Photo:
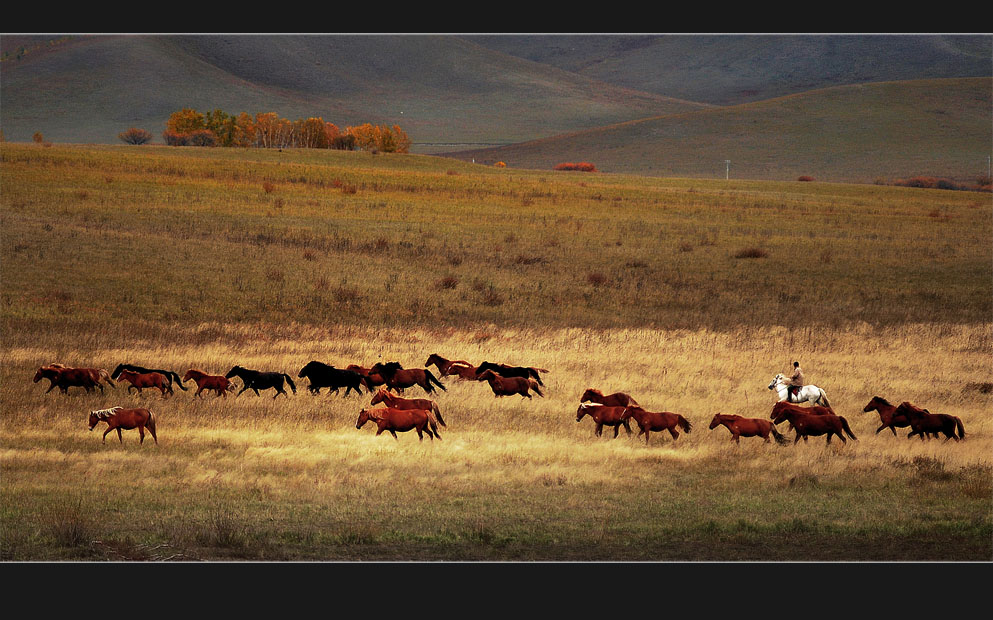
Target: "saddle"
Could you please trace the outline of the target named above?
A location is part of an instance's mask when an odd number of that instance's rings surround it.
[[[788,388],[788,397],[791,402],[797,402],[798,393],[801,388],[800,386],[789,385]]]

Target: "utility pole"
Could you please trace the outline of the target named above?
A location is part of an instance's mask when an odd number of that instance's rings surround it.
[[[726,180],[729,180],[729,172],[730,160],[727,160],[725,161],[726,165]]]

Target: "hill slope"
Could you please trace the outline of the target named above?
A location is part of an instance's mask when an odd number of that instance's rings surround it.
[[[993,36],[882,35],[713,35],[609,36],[571,35],[567,36],[478,36],[469,39],[492,49],[617,85],[674,97],[720,105],[733,105],[833,86],[861,83],[952,77],[990,77],[993,54]]]
[[[818,179],[870,182],[876,179],[919,175],[942,176],[970,182],[986,172],[990,143],[989,123],[993,100],[989,78],[896,82],[832,88],[750,104],[647,119],[506,147],[459,153],[451,156],[480,163],[503,161],[513,167],[548,169],[563,161],[589,161],[605,172],[630,172],[647,175],[722,178],[726,173],[725,160],[730,160],[732,177],[789,180],[808,174]]]
[[[554,68],[496,52],[452,36],[96,36],[72,39],[16,59],[8,55],[1,65],[3,86],[2,125],[7,140],[27,141],[36,130],[54,142],[114,143],[118,133],[134,125],[160,134],[170,113],[187,106],[205,111],[219,108],[233,114],[273,111],[290,120],[318,115],[341,126],[364,123],[399,124],[418,143],[510,143],[632,119],[706,107],[602,83]],[[25,41],[7,38],[4,52]]]

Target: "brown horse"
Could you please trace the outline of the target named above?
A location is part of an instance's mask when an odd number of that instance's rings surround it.
[[[829,407],[814,405],[808,407],[784,401],[779,401],[774,405],[769,419],[774,419],[783,411],[795,411],[803,414],[814,415],[834,414],[833,410]],[[791,421],[789,425],[789,430],[795,430]]]
[[[593,419],[596,425],[595,430],[595,436],[602,436],[602,431],[604,426],[608,426],[613,427],[614,431],[613,438],[617,438],[620,427],[623,426],[629,435],[632,433],[628,420],[623,417],[626,409],[625,407],[609,406],[597,404],[580,404],[577,413],[576,421],[579,422],[587,415]]]
[[[885,428],[889,428],[896,437],[896,427],[903,428],[910,426],[910,422],[904,414],[897,414],[897,406],[893,405],[883,398],[875,395],[864,408],[863,412],[877,411],[882,423],[880,427],[875,430],[876,435]]]
[[[377,363],[370,369],[372,373],[378,373],[384,378],[388,389],[392,389],[400,393],[407,388],[417,385],[430,394],[435,391],[434,385],[447,392],[445,386],[427,369],[404,369],[397,361],[387,363]]]
[[[36,383],[46,377],[50,382],[50,387],[46,390],[46,394],[57,386],[63,394],[68,394],[68,387],[82,387],[88,392],[92,392],[94,387],[99,387],[102,393],[104,389],[101,380],[106,380],[111,387],[116,387],[106,370],[95,368],[71,368],[58,363],[40,367],[32,381]]]
[[[789,443],[787,439],[778,431],[771,421],[759,418],[745,418],[739,415],[716,413],[709,426],[710,431],[723,424],[732,434],[732,441],[739,444],[741,436],[750,437],[759,436],[763,437],[766,443],[770,442],[770,433],[780,445]]]
[[[588,388],[580,398],[580,402],[584,402],[588,401],[604,405],[613,406],[638,406],[638,403],[632,397],[625,393],[618,392],[608,395],[604,395],[600,390],[592,388]]]
[[[429,399],[406,399],[392,394],[386,390],[379,389],[374,396],[370,404],[375,405],[381,403],[385,404],[387,407],[397,409],[422,409],[432,411],[441,425],[448,427],[444,421],[437,403]]]
[[[896,409],[896,414],[906,416],[912,429],[908,436],[918,435],[923,442],[925,434],[932,433],[936,437],[939,432],[946,436],[945,442],[951,439],[962,440],[965,436],[963,423],[960,418],[947,414],[934,414],[925,409],[917,407],[908,402],[904,402]]]
[[[222,396],[226,398],[226,393],[235,389],[233,384],[227,377],[221,376],[209,375],[199,370],[190,368],[183,377],[182,382],[188,381],[192,379],[199,388],[194,395],[202,398],[201,393],[205,390],[214,390],[218,396]]]
[[[796,432],[794,444],[802,437],[806,443],[809,436],[827,435],[827,444],[830,444],[832,436],[837,435],[844,443],[848,443],[843,433],[847,433],[850,438],[857,441],[857,437],[852,432],[845,418],[831,413],[816,414],[803,412],[813,407],[797,407],[797,409],[787,408],[781,408],[773,419],[773,424],[778,424],[785,420],[789,420]]]
[[[493,392],[495,397],[499,397],[518,394],[529,399],[533,398],[528,390],[533,390],[538,396],[545,397],[538,383],[535,379],[520,377],[503,377],[495,373],[491,370],[488,370],[476,376],[476,381],[487,381]]]
[[[129,430],[138,428],[140,437],[140,443],[143,443],[146,427],[157,444],[157,438],[155,428],[155,417],[149,410],[144,408],[126,409],[119,407],[114,407],[110,409],[91,411],[89,415],[89,428],[91,432],[100,421],[107,422],[108,427],[103,436],[103,442],[105,442],[106,435],[115,429],[122,444],[122,429]]]
[[[406,432],[412,430],[416,430],[420,440],[423,441],[423,433],[427,433],[432,440],[436,438],[441,439],[437,426],[437,422],[430,410],[422,409],[412,409],[380,408],[372,409],[362,408],[356,423],[356,429],[360,428],[369,420],[376,422],[378,428],[376,437],[388,430],[397,440],[397,432]]]
[[[167,376],[157,372],[149,373],[139,373],[127,370],[122,370],[119,375],[119,380],[127,381],[131,384],[128,388],[129,393],[133,389],[137,390],[139,394],[146,388],[155,388],[160,390],[164,399],[167,393],[174,394],[170,380]]]
[[[374,372],[369,368],[364,367],[354,364],[346,366],[346,370],[355,372],[362,376],[365,385],[371,393],[376,387],[386,385],[386,381],[380,373]]]
[[[680,433],[676,430],[677,426],[687,433],[691,432],[692,427],[689,421],[682,415],[670,412],[654,412],[648,411],[638,406],[632,406],[625,409],[622,416],[623,421],[634,417],[640,428],[639,436],[644,433],[647,445],[651,431],[657,432],[668,431],[674,440],[678,439]]]
[[[433,352],[428,358],[424,365],[426,368],[434,364],[441,376],[457,376],[462,380],[475,379],[476,367],[464,360],[448,360]]]

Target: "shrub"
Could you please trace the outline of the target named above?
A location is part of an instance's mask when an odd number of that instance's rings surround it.
[[[44,142],[44,140],[43,136],[41,132],[35,132],[32,137],[33,141],[36,143],[40,144]]]
[[[768,252],[762,248],[754,247],[739,250],[735,255],[735,258],[765,258],[769,256]]]
[[[149,131],[133,127],[119,134],[119,139],[128,144],[135,145],[141,145],[146,144],[151,141],[153,135]]]
[[[555,165],[553,169],[557,171],[570,171],[593,172],[598,172],[594,164],[587,162],[574,163],[566,162]]]
[[[599,272],[592,272],[587,275],[587,282],[592,285],[596,287],[602,286],[607,283],[607,277],[603,274]]]
[[[813,177],[805,175],[800,175],[802,176],[798,177],[798,181],[803,182],[811,182],[815,180]]]
[[[506,167],[506,163],[502,161],[499,161],[494,164],[495,167],[504,168]]]

